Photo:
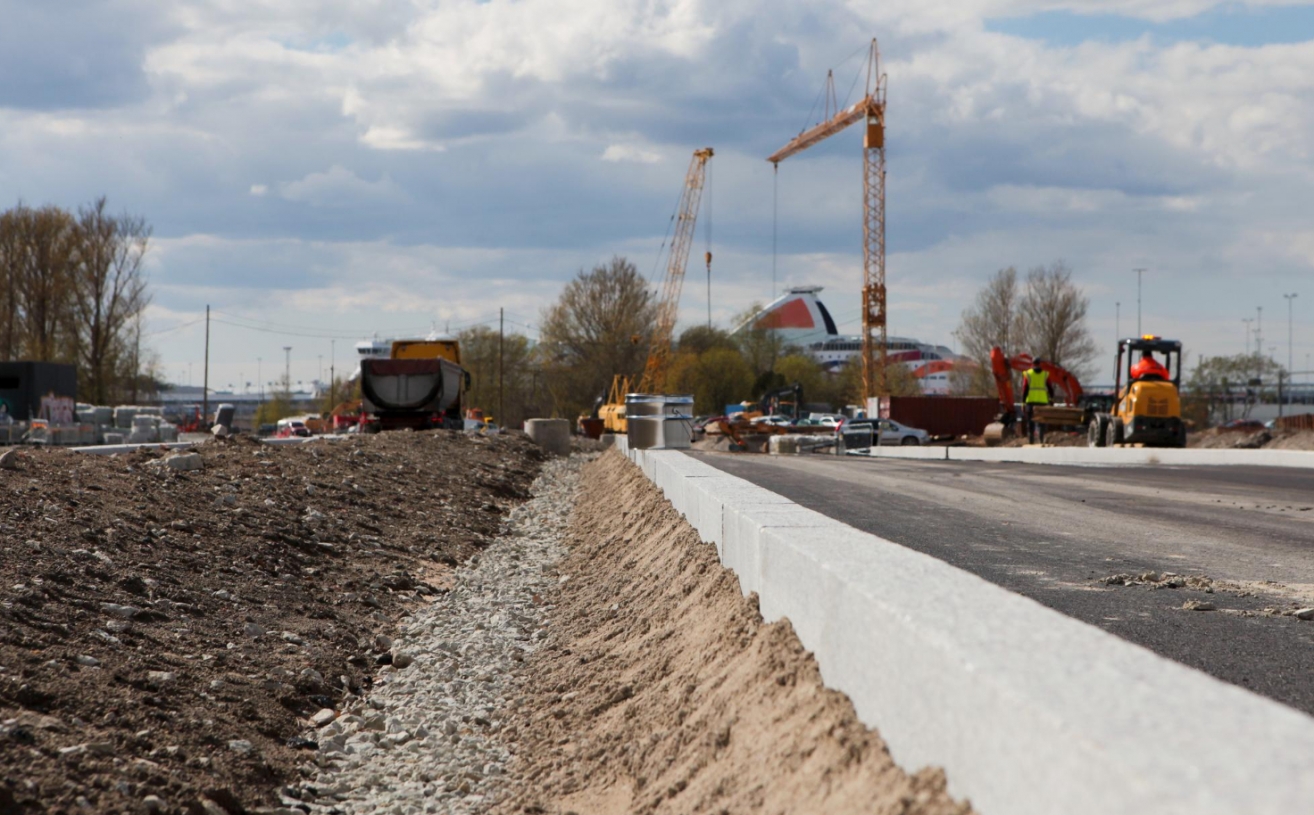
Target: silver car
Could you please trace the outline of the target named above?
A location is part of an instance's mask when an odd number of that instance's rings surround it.
[[[891,446],[895,445],[908,446],[925,445],[929,439],[929,434],[924,430],[910,427],[889,419],[858,419],[845,421],[837,431],[848,435],[876,424],[879,428],[879,444],[883,446]]]

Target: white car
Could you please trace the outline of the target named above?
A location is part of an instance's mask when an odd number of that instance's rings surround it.
[[[749,421],[753,424],[761,424],[777,426],[790,426],[791,420],[787,417],[778,415],[757,416]]]
[[[880,432],[879,444],[883,446],[898,445],[908,446],[923,445],[928,443],[929,437],[927,431],[910,427],[889,419],[858,419],[845,421],[836,431],[848,435],[859,431],[864,428],[877,424]]]

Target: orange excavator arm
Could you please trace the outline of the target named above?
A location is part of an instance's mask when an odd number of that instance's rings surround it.
[[[1001,404],[1007,410],[1012,410],[1014,399],[1011,375],[1011,370],[1024,371],[1030,369],[1033,365],[1034,361],[1030,354],[1023,353],[1008,358],[1000,348],[996,347],[991,349],[991,366],[997,387]],[[1050,379],[1061,392],[1067,404],[1077,406],[1083,395],[1083,389],[1077,377],[1062,367],[1048,361],[1042,361],[1040,367],[1049,374]]]

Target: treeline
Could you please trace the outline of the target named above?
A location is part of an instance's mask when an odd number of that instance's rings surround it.
[[[141,375],[140,331],[142,314],[150,300],[143,265],[152,230],[142,217],[109,214],[104,197],[72,212],[53,206],[35,208],[20,204],[0,214],[0,359],[72,363],[78,367],[79,400],[99,404],[112,404],[137,400],[154,379]]]
[[[656,300],[647,281],[627,259],[615,256],[610,262],[582,271],[566,285],[557,301],[544,309],[538,344],[518,333],[508,333],[500,340],[497,332],[482,326],[461,333],[463,362],[472,375],[470,401],[513,428],[526,418],[552,415],[569,418],[588,413],[608,393],[615,375],[627,376],[635,389],[644,369],[656,317]],[[831,375],[799,349],[783,346],[773,332],[751,327],[733,334],[721,328],[697,326],[685,330],[678,338],[661,391],[693,394],[698,414],[719,414],[730,404],[756,399],[768,390],[800,382],[806,403],[838,407],[861,402],[861,376],[857,363]],[[889,375],[896,393],[919,393],[918,384],[903,365],[891,365]],[[736,326],[749,321],[761,309],[755,306],[733,320]],[[505,406],[499,418],[499,402]]]

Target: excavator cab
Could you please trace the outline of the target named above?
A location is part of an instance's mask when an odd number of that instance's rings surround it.
[[[1187,431],[1181,417],[1180,395],[1181,365],[1181,342],[1150,335],[1125,339],[1119,342],[1115,373],[1115,393],[1113,406],[1108,413],[1097,413],[1089,425],[1088,441],[1091,447],[1115,446],[1125,444],[1164,447],[1186,447]]]

